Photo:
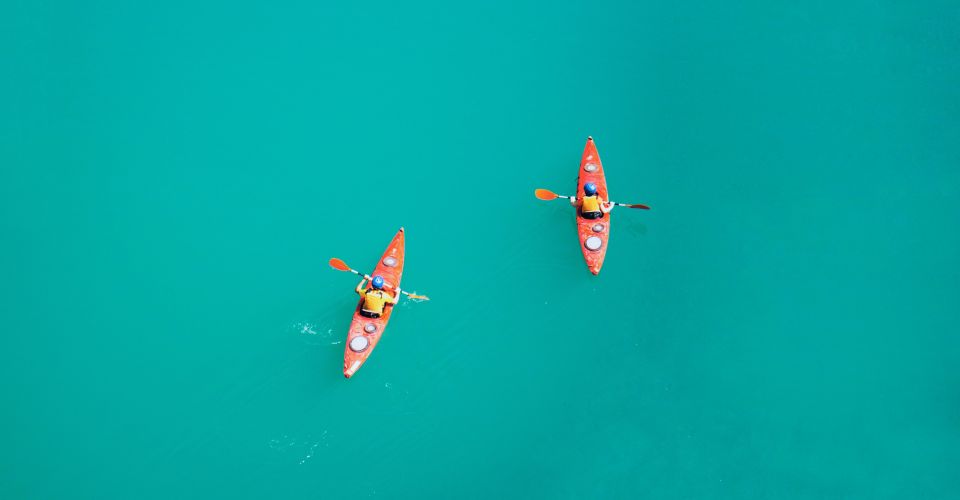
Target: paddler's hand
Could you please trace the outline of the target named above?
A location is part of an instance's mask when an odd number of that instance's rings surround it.
[[[613,209],[615,206],[612,202],[607,202],[603,204],[602,212],[606,213],[610,213]]]
[[[576,206],[577,204],[577,200],[576,196],[571,196],[569,199],[571,205]]]

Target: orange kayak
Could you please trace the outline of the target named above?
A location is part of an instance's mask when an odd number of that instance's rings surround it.
[[[610,213],[605,213],[601,219],[587,219],[582,217],[578,208],[576,217],[577,221],[577,228],[582,252],[588,268],[594,275],[598,275],[603,264],[608,243],[610,227]],[[576,194],[578,198],[582,198],[584,185],[589,182],[596,184],[599,197],[604,200],[609,200],[602,164],[596,146],[592,137],[588,137],[580,165]]]
[[[363,317],[360,313],[363,302],[362,297],[355,310],[348,333],[344,356],[344,376],[349,379],[362,365],[373,351],[381,337],[395,306],[388,304],[379,318],[371,318]],[[396,293],[396,289],[400,286],[404,262],[404,229],[400,228],[385,251],[371,276],[379,275],[383,277],[386,283],[384,289],[392,293]],[[372,286],[368,281],[366,286],[369,290]]]

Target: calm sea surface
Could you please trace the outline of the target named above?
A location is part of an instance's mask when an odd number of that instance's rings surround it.
[[[960,20],[956,1],[744,2],[156,2],[11,1],[0,10],[0,498],[24,498],[381,498],[948,499],[960,496]],[[352,380],[342,377],[343,342],[355,301],[353,276],[326,267],[332,256],[368,272],[400,225],[408,232],[404,285],[434,298],[426,303],[401,302],[376,352]],[[604,271],[594,278],[581,260],[570,206],[533,198],[534,187],[570,195],[587,134],[596,138],[613,200],[653,205],[653,211],[616,209]]]

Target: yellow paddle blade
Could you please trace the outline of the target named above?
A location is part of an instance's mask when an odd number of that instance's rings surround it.
[[[560,196],[549,190],[545,189],[535,189],[535,195],[538,199],[546,201],[554,200]]]

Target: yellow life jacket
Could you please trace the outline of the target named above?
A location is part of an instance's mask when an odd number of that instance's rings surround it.
[[[362,309],[366,311],[379,314],[383,313],[387,298],[382,290],[369,290],[364,293],[364,304]]]
[[[582,213],[597,212],[601,211],[599,197],[595,195],[593,196],[585,196],[582,200],[581,211]]]

